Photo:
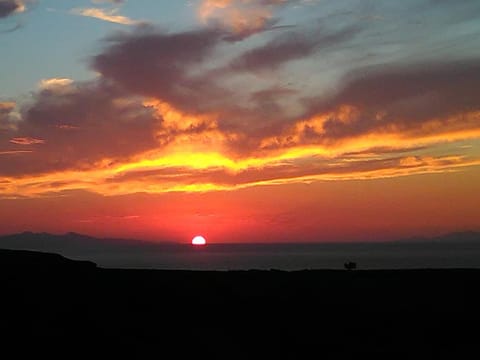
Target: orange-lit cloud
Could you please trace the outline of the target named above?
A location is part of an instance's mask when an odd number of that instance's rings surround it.
[[[382,132],[326,145],[298,144],[291,143],[288,148],[271,151],[262,151],[260,156],[232,158],[224,151],[228,140],[219,130],[214,116],[195,117],[181,113],[167,104],[152,100],[144,103],[155,108],[157,118],[164,119],[165,124],[160,133],[163,139],[167,133],[175,139],[163,145],[159,144],[159,148],[132,156],[128,161],[121,163],[112,159],[103,159],[80,171],[72,170],[59,171],[18,178],[0,177],[0,188],[3,195],[37,196],[53,192],[81,189],[97,192],[104,195],[116,195],[140,192],[157,193],[177,191],[192,192],[231,190],[260,185],[276,185],[323,180],[371,179],[450,171],[456,171],[464,167],[480,165],[480,158],[455,154],[437,156],[429,155],[415,155],[415,147],[480,138],[480,129],[456,131],[446,128],[434,135],[430,134],[417,137],[393,131],[389,134]],[[183,131],[200,126],[205,130],[181,135]],[[367,156],[358,157],[349,153],[366,151]],[[351,111],[341,110],[346,122]],[[395,155],[409,150],[413,154]],[[425,147],[420,147],[421,151],[425,152]],[[456,123],[454,119],[446,122]]]
[[[199,18],[205,23],[213,23],[224,27],[233,33],[236,37],[240,39],[266,29],[269,26],[273,25],[274,21],[273,14],[275,7],[286,4],[289,0],[203,0],[199,6],[198,13]]]
[[[18,137],[10,139],[10,143],[14,144],[23,145],[45,144],[45,140],[28,137]]]
[[[7,102],[0,102],[0,121],[1,121],[7,118],[5,117],[10,114],[14,109],[17,103],[9,101]]]
[[[34,152],[31,150],[13,150],[11,151],[4,151],[0,152],[0,155],[9,155],[22,154]]]
[[[479,70],[478,61],[450,62],[436,61],[355,69],[344,74],[332,88],[315,91],[282,81],[291,75],[289,66],[350,44],[363,29],[360,25],[331,30],[310,30],[317,35],[312,39],[293,30],[271,36],[265,43],[249,47],[229,40],[223,29],[207,28],[175,33],[144,29],[119,34],[109,39],[105,48],[91,60],[91,68],[100,75],[93,80],[82,83],[60,78],[42,80],[38,91],[11,117],[18,105],[10,102],[0,103],[0,193],[4,196],[40,196],[74,190],[84,190],[105,195],[114,195],[135,193],[194,192],[232,190],[263,185],[306,183],[322,180],[371,179],[454,171],[479,165],[478,142],[480,138],[480,86],[475,77]],[[281,1],[226,1],[204,3],[206,13],[237,6],[267,9],[285,3]],[[218,50],[234,50],[234,58],[217,59]],[[271,73],[259,77],[266,68]]]
[[[313,156],[309,157],[285,159],[263,159],[263,164],[257,161],[238,163],[217,154],[184,154],[175,156],[167,155],[157,161],[142,161],[111,168],[103,164],[98,164],[96,170],[55,172],[48,174],[18,178],[0,177],[0,189],[2,194],[10,196],[35,196],[62,191],[82,189],[106,195],[116,195],[140,192],[155,193],[178,191],[187,192],[231,190],[260,185],[277,185],[301,182],[306,183],[321,180],[337,180],[370,179],[450,171],[454,171],[463,167],[480,165],[480,158],[467,158],[459,155],[439,157],[427,156],[410,156],[363,160],[353,159],[319,159]],[[301,167],[302,162],[309,163]]]
[[[16,103],[14,102],[1,102],[0,100],[0,137],[2,132],[6,132],[14,129],[15,125],[12,121],[13,116],[15,108],[16,108]]]
[[[74,84],[73,86],[74,81],[72,79],[64,78],[52,78],[48,79],[43,79],[39,82],[38,86],[41,91],[47,91],[61,93],[65,94],[66,93],[70,93],[74,91]]]
[[[139,23],[139,22],[128,17],[119,14],[119,9],[117,8],[112,9],[92,8],[76,8],[71,10],[71,13],[77,15],[94,18],[105,21],[125,25],[134,25]]]

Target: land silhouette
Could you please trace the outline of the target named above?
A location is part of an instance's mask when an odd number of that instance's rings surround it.
[[[200,357],[230,359],[261,358],[267,359],[288,358],[295,359],[306,358],[344,359],[361,356],[371,359],[443,358],[460,359],[478,352],[477,326],[480,298],[480,269],[361,270],[247,271],[182,271],[115,269],[102,268],[89,261],[75,261],[56,254],[22,250],[0,250],[0,271],[2,320],[0,324],[4,351],[13,350],[19,359],[22,355],[115,358],[120,356],[132,358],[171,358]]]

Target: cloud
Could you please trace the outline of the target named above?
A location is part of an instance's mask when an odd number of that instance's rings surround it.
[[[10,140],[10,143],[14,144],[23,145],[27,145],[44,144],[45,142],[45,140],[28,137],[15,137]]]
[[[157,147],[157,141],[155,137],[155,131],[162,119],[140,100],[111,85],[96,80],[91,82],[76,83],[74,92],[42,90],[35,94],[30,104],[24,106],[21,110],[21,118],[15,122],[15,128],[10,128],[0,133],[0,151],[9,151],[24,150],[17,147],[41,143],[41,147],[35,147],[34,152],[14,159],[4,157],[0,158],[0,175],[29,174],[63,171],[69,169],[89,169],[98,166],[109,166],[117,161],[124,161],[134,155]]]
[[[221,41],[222,33],[214,29],[208,29],[175,33],[159,33],[146,29],[127,34],[123,34],[110,38],[107,42],[108,46],[104,52],[93,59],[92,63],[93,69],[107,78],[117,82],[134,93],[161,99],[181,108],[189,108],[193,111],[203,111],[213,99],[222,97],[226,95],[226,91],[215,86],[214,80],[204,76],[190,76],[189,71],[192,67],[199,66],[212,54],[215,48]],[[138,70],[132,72],[132,67]]]
[[[70,93],[75,91],[74,85],[74,81],[72,79],[64,78],[51,78],[49,79],[43,79],[39,82],[38,87],[41,91],[52,92],[62,94]]]
[[[10,102],[0,102],[0,135],[2,130],[5,131],[10,129],[13,127],[12,120],[12,115],[16,106],[16,102],[12,102],[8,101]]]
[[[140,23],[140,22],[119,14],[119,9],[117,8],[112,9],[90,8],[76,8],[71,10],[71,13],[77,15],[94,18],[105,21],[125,25],[135,25]]]
[[[12,15],[16,13],[24,12],[26,9],[24,2],[20,0],[1,0],[0,3],[0,19],[5,18]]]
[[[22,106],[5,102],[0,105],[0,192],[12,196],[37,196],[47,193],[81,189],[107,195],[148,192],[232,190],[245,187],[325,180],[367,179],[453,171],[480,164],[475,145],[480,137],[479,59],[474,56],[442,57],[402,57],[397,51],[371,60],[368,51],[385,51],[378,43],[385,40],[369,28],[384,25],[360,20],[330,23],[326,20],[263,34],[255,38],[242,35],[243,41],[231,41],[235,30],[225,25],[212,24],[207,10],[207,26],[189,31],[170,32],[144,27],[114,34],[103,41],[101,50],[91,59],[90,67],[100,75],[94,80],[82,83],[62,78],[43,79],[32,98]],[[210,2],[212,14],[218,11],[266,9],[268,15],[262,27],[251,26],[252,33],[262,31],[275,21],[274,10],[295,2],[253,1]],[[34,139],[45,141],[35,145]]]
[[[277,37],[262,46],[249,50],[233,61],[230,67],[235,70],[252,71],[256,71],[264,69],[275,69],[279,66],[290,61],[307,57],[330,46],[344,42],[352,38],[358,31],[357,27],[346,28],[332,33],[327,32],[322,29],[304,33],[288,32]]]
[[[308,183],[319,181],[373,179],[457,171],[465,167],[480,165],[480,159],[466,159],[461,156],[425,157],[418,156],[414,160],[410,157],[393,157],[382,159],[367,159],[351,161],[344,159],[333,163],[320,158],[312,157],[301,166],[302,160],[295,160],[258,167],[247,167],[240,171],[232,171],[227,168],[217,167],[209,167],[194,170],[188,167],[168,167],[152,169],[132,169],[124,171],[109,171],[105,169],[92,169],[88,171],[71,171],[18,178],[0,178],[0,189],[2,194],[13,196],[18,193],[27,196],[37,196],[47,193],[84,189],[106,195],[117,195],[134,193],[190,192],[219,191],[232,190],[255,186],[278,185],[296,183]]]
[[[133,171],[123,173],[109,179],[110,185],[119,182],[130,183],[136,181],[145,184],[154,184],[158,186],[167,185],[166,190],[173,185],[173,180],[179,188],[184,187],[188,188],[189,184],[210,184],[221,189],[228,189],[262,185],[302,182],[306,183],[317,180],[343,180],[363,178],[379,178],[411,175],[421,173],[436,172],[457,167],[468,166],[473,164],[459,156],[431,157],[389,157],[382,159],[367,159],[356,161],[340,161],[334,167],[329,161],[312,157],[306,166],[297,168],[293,165],[298,164],[298,160],[291,160],[287,162],[275,163],[262,167],[247,167],[240,171],[233,172],[220,168],[208,168],[192,173],[189,169],[180,167],[161,169]],[[176,176],[172,179],[171,174],[175,172]],[[478,159],[474,164],[479,164]],[[189,188],[195,189],[194,185]],[[202,190],[201,185],[198,190]]]
[[[288,0],[203,0],[198,9],[198,17],[205,23],[221,27],[229,30],[232,34],[231,40],[240,40],[254,34],[265,30],[274,25],[278,21],[272,16],[276,8],[283,6],[289,2]]]
[[[278,123],[291,121],[293,116],[286,108],[290,106],[289,102],[281,103],[279,98],[258,97],[259,92],[280,87],[276,84],[272,85],[267,81],[264,88],[252,88],[249,83],[244,86],[232,86],[230,78],[246,76],[245,71],[255,72],[267,68],[274,69],[293,60],[305,58],[317,51],[347,42],[355,35],[357,30],[352,28],[320,33],[316,30],[312,30],[316,36],[311,36],[291,31],[268,40],[265,45],[242,52],[227,64],[217,63],[217,67],[212,68],[211,63],[218,51],[238,51],[236,43],[232,43],[225,39],[225,32],[214,28],[176,33],[168,33],[158,32],[153,29],[141,29],[128,34],[121,34],[107,40],[105,51],[94,58],[92,62],[92,68],[106,78],[119,84],[133,93],[156,99],[160,99],[181,112],[194,115],[209,114],[218,119],[217,126],[230,144],[230,148],[254,149],[265,135],[279,130]],[[289,94],[293,101],[299,101],[292,96],[297,92],[293,91]],[[136,67],[135,73],[129,70]],[[263,83],[257,80],[258,85]]]
[[[383,156],[384,151],[403,151],[420,146],[424,147],[450,140],[472,139],[479,136],[476,75],[478,62],[416,64],[360,69],[345,76],[330,96],[307,97],[300,91],[279,86],[268,87],[261,90],[220,87],[224,78],[242,75],[244,71],[255,72],[265,68],[276,69],[292,60],[309,58],[317,52],[351,41],[361,31],[356,25],[332,32],[320,32],[321,36],[311,37],[293,32],[275,36],[264,45],[245,51],[232,60],[228,66],[193,75],[191,69],[200,67],[214,56],[216,48],[236,46],[225,41],[217,29],[174,34],[138,33],[111,39],[111,44],[104,53],[96,57],[93,63],[94,69],[133,92],[164,101],[164,105],[154,107],[165,119],[171,111],[180,113],[171,124],[162,128],[162,139],[170,139],[165,144],[170,151],[167,158],[155,160],[155,150],[150,156],[150,160],[122,168],[121,172],[137,169],[159,168],[161,172],[177,174],[182,165],[189,164],[187,173],[193,180],[199,164],[204,164],[206,169],[218,167],[234,171],[236,179],[251,167],[260,169],[292,159],[304,159],[287,167],[291,178],[315,177],[313,172],[304,172],[309,158],[315,154],[335,162],[347,153],[370,151],[371,157]],[[292,98],[304,106],[300,115],[289,117],[285,115],[281,104]],[[390,172],[384,169],[378,172],[379,177],[413,172],[396,168],[405,164],[405,160]],[[192,154],[186,148],[201,148],[201,141],[207,141],[210,152]],[[323,171],[322,178],[340,177],[329,164]],[[441,168],[472,163],[471,159],[442,163]],[[358,169],[347,176],[375,177],[375,170],[371,168],[368,175],[361,175]],[[199,189],[213,188],[216,183],[213,178],[207,183],[200,181]],[[126,70],[139,62],[143,72],[132,74]],[[424,163],[414,171],[430,171]],[[252,183],[274,180],[257,177]],[[248,100],[244,105],[240,99],[246,95]],[[173,155],[182,149],[185,155]],[[257,161],[249,161],[250,157],[255,157]],[[280,181],[281,175],[274,181]]]
[[[2,151],[1,150],[0,155],[13,155],[20,154],[31,153],[34,151],[30,150],[13,150],[11,151]]]
[[[96,4],[109,3],[116,4],[120,4],[124,3],[124,0],[92,0],[92,3]]]
[[[5,116],[7,115],[15,108],[16,104],[17,103],[13,102],[7,101],[9,102],[0,102],[0,119],[2,119],[1,116]]]
[[[340,90],[328,99],[320,99],[312,98],[308,100],[310,115],[318,113],[328,113],[349,105],[349,114],[337,112],[337,116],[333,114],[322,123],[321,136],[328,139],[335,139],[356,136],[374,131],[381,132],[395,131],[400,132],[410,132],[415,136],[455,128],[476,128],[480,97],[480,83],[477,78],[480,73],[479,59],[460,62],[412,64],[408,66],[394,65],[379,67],[372,67],[357,70],[347,75]],[[456,122],[451,122],[454,117]]]

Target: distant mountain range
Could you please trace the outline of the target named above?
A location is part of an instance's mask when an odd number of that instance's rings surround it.
[[[7,249],[29,250],[62,253],[85,253],[94,252],[127,250],[133,248],[142,248],[147,249],[150,247],[157,247],[160,245],[168,245],[168,243],[156,243],[139,240],[100,238],[94,237],[73,232],[62,234],[24,232],[16,234],[0,236],[0,248]]]
[[[84,253],[110,251],[117,251],[133,249],[140,249],[144,250],[178,246],[181,244],[162,242],[158,243],[139,240],[124,239],[97,238],[72,232],[60,235],[45,233],[22,232],[24,233],[0,236],[0,248],[7,249],[30,250],[63,253],[79,252]],[[436,237],[415,237],[384,243],[386,245],[396,245],[418,243],[424,244],[441,243],[445,244],[450,243],[461,244],[470,243],[478,243],[480,246],[480,232],[470,231],[463,232],[455,232]]]

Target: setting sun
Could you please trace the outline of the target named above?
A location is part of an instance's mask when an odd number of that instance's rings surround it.
[[[202,246],[206,245],[206,241],[204,237],[202,236],[195,236],[192,240],[192,245],[198,246]]]

